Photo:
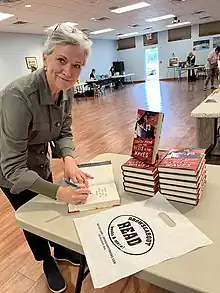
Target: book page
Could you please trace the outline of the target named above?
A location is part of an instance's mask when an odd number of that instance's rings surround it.
[[[112,204],[116,204],[120,203],[120,199],[115,183],[110,183],[110,184],[91,186],[90,189],[91,189],[91,193],[84,204],[70,205],[69,206],[69,212],[78,210],[80,211],[87,210],[95,208],[97,208],[105,206],[112,206]]]
[[[112,164],[108,161],[109,162],[92,163],[79,165],[79,166],[82,171],[87,173],[93,176],[95,178],[93,179],[89,179],[89,184],[90,186],[111,183],[115,182],[112,166]]]
[[[119,197],[118,192],[115,184],[111,184],[91,186],[91,193],[93,193],[89,195],[85,204],[94,204],[100,202],[109,201],[120,198]]]

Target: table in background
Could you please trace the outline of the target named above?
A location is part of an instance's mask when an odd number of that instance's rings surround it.
[[[86,95],[85,94],[85,86],[88,84],[85,82],[81,82],[74,85],[74,97],[76,97],[76,100],[79,101],[79,96],[78,98],[77,94],[81,94],[83,98],[87,99]]]
[[[134,85],[132,77],[136,74],[134,73],[127,73],[129,74],[117,75],[106,77],[99,79],[90,79],[86,81],[88,85],[92,86],[95,85],[100,89],[101,94],[105,94],[102,91],[102,87],[104,87],[108,85],[110,85],[114,83],[118,80],[119,83],[121,87],[125,87],[124,86],[122,81],[123,79],[128,80]]]
[[[218,225],[220,221],[220,198],[219,194],[220,186],[219,176],[220,174],[220,166],[207,165],[207,183],[199,204],[197,207],[179,203],[172,204],[193,223],[198,228],[210,238],[214,243],[184,255],[159,264],[146,269],[136,275],[136,277],[176,293],[205,293],[210,292],[215,293],[219,293],[220,253],[220,235]],[[38,195],[16,211],[16,219],[19,226],[26,230],[41,236],[66,247],[83,254],[83,250],[73,222],[74,217],[79,217],[79,214],[76,215],[68,214],[67,205],[62,202],[58,202],[42,195]],[[122,204],[126,204],[136,202],[145,199],[146,197],[125,192],[123,189],[121,169],[121,165],[130,157],[126,155],[110,154],[102,154],[93,159],[93,161],[111,160],[113,165],[113,170],[118,191],[121,197]],[[76,290],[75,292],[80,293],[85,265],[85,258],[82,258],[82,262],[80,267]],[[87,215],[98,212],[96,211],[82,213],[82,215]],[[190,238],[190,235],[185,236]]]
[[[210,95],[191,112],[191,116],[196,118],[196,127],[197,127],[196,131],[197,141],[198,147],[204,148],[208,151],[205,153],[215,155],[219,155],[219,153],[215,153],[215,149],[217,145],[219,135],[218,118],[220,118],[220,93],[213,93]],[[212,102],[214,98],[216,102]]]
[[[177,73],[178,81],[180,81],[182,77],[182,75],[184,72],[188,72],[188,70],[193,70],[197,71],[196,76],[198,79],[198,75],[199,71],[205,71],[205,65],[200,65],[196,66],[184,67],[183,68],[179,66],[168,66],[167,69],[168,69],[167,76],[168,78],[170,70],[173,70],[174,80],[176,77],[176,71]]]

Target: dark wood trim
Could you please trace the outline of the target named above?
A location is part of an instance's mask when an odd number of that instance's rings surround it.
[[[135,84],[140,83],[144,83],[146,81],[144,80],[135,80],[137,81],[132,81],[134,82],[130,81],[126,82],[126,84],[130,84],[134,83]]]
[[[176,78],[161,78],[158,80],[163,81],[174,81],[178,80],[177,76]],[[185,80],[188,78],[186,77],[182,77],[181,80]]]

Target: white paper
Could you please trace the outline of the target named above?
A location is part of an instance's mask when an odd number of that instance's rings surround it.
[[[84,251],[90,271],[94,287],[101,288],[110,284],[122,278],[129,276],[149,267],[175,257],[182,255],[198,248],[212,243],[213,242],[197,228],[165,199],[162,195],[158,194],[149,200],[122,206],[85,217],[74,220]],[[157,215],[162,212],[169,216],[175,222],[173,227],[169,226]]]

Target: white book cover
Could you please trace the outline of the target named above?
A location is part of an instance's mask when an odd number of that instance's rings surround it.
[[[111,161],[105,161],[103,162],[91,163],[79,165],[79,168],[83,171],[93,176],[95,179],[89,179],[89,186],[91,193],[84,204],[78,204],[74,205],[68,204],[69,212],[80,212],[94,209],[111,207],[112,206],[116,206],[120,205],[120,199],[115,182]]]

